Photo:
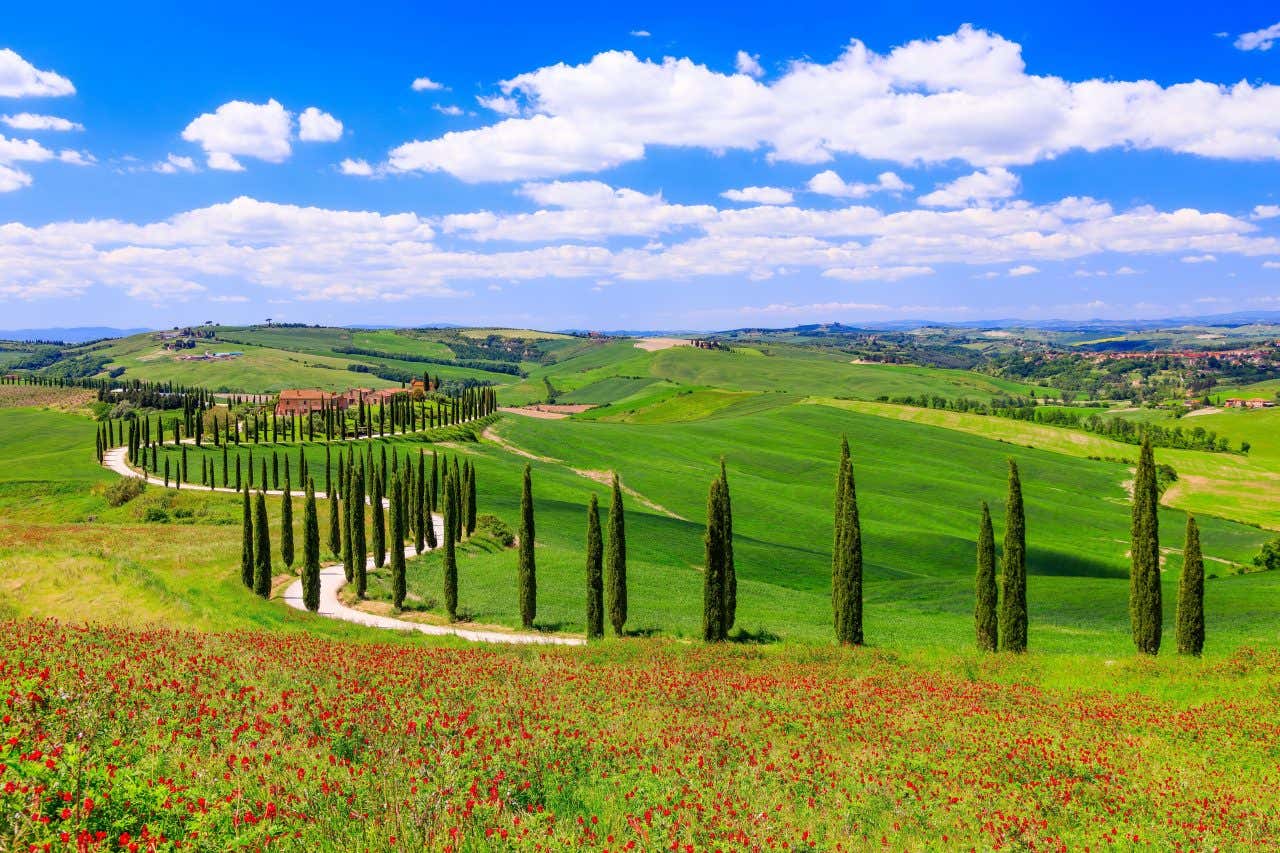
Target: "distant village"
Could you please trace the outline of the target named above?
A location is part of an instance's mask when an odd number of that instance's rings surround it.
[[[385,403],[396,397],[404,395],[419,398],[435,388],[435,383],[429,389],[422,379],[415,379],[407,387],[382,389],[355,388],[340,392],[329,392],[317,389],[287,389],[280,391],[274,411],[277,416],[300,416],[334,410],[343,411],[362,403],[370,405]]]

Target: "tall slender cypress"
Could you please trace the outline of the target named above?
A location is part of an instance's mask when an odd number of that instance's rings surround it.
[[[352,518],[354,511],[354,503],[351,488],[354,478],[353,467],[349,460],[344,467],[344,472],[342,476],[342,505],[343,509],[342,522],[342,549],[344,576],[348,584],[354,580],[354,538]]]
[[[1140,653],[1154,655],[1158,653],[1162,634],[1162,596],[1159,563],[1158,518],[1158,490],[1154,459],[1149,437],[1144,437],[1134,480],[1131,531],[1131,577],[1129,606],[1133,642]]]
[[[722,526],[724,530],[725,570],[724,596],[725,600],[725,629],[726,633],[733,628],[736,620],[737,584],[733,544],[733,532],[731,498],[727,476],[725,460],[723,455],[720,460],[720,478],[723,484],[722,519]]]
[[[431,547],[435,547],[434,526],[433,521],[428,511],[428,485],[425,475],[425,454],[420,450],[417,469],[417,485],[414,496],[414,530],[415,538],[414,542],[415,552],[421,555],[429,541]]]
[[[468,479],[467,498],[467,503],[464,509],[465,515],[465,532],[468,537],[472,536],[476,530],[477,507],[476,478],[475,463],[471,462],[468,466],[467,475]]]
[[[241,572],[242,582],[246,588],[253,589],[255,565],[254,552],[253,517],[248,489],[243,492],[243,518]]]
[[[1027,580],[1026,565],[1025,513],[1018,470],[1015,462],[1010,458],[1004,542],[1002,559],[1003,579],[1003,593],[1000,611],[1000,643],[1003,650],[1017,653],[1026,652],[1028,641]]]
[[[862,542],[854,479],[847,438],[842,438],[841,455],[837,476],[835,502],[834,539],[832,565],[832,601],[836,640],[841,644],[858,645],[863,643],[862,611]]]
[[[587,586],[587,600],[586,629],[588,639],[599,639],[604,635],[603,576],[603,545],[597,495],[592,492],[587,514],[586,564]]]
[[[470,473],[470,464],[469,460],[464,460],[461,470],[460,485],[460,510],[459,523],[460,537],[469,535],[467,528],[467,518],[468,508],[472,500],[470,492],[472,485]]]
[[[272,572],[267,511],[264,492],[258,491],[255,508],[255,561],[254,590],[262,598],[269,597],[271,590]]]
[[[619,478],[616,472],[612,476],[611,501],[608,519],[608,537],[605,568],[608,616],[616,636],[622,636],[628,616],[628,589],[626,571],[626,548],[624,512]]]
[[[1183,564],[1180,580],[1177,608],[1177,641],[1179,654],[1198,656],[1202,654],[1205,638],[1204,601],[1204,568],[1197,522],[1193,516],[1188,516],[1187,520]]]
[[[519,534],[519,558],[518,573],[520,610],[523,628],[532,629],[536,613],[536,568],[534,551],[535,541],[534,517],[530,466],[526,464],[523,471]]]
[[[368,551],[365,526],[365,470],[363,466],[356,469],[352,494],[353,568],[357,597],[364,599],[367,589],[367,573]]]
[[[994,537],[989,509],[984,500],[981,504],[981,517],[977,545],[977,560],[975,590],[975,625],[977,646],[980,651],[995,652],[998,647],[998,598],[995,559]]]
[[[280,544],[282,561],[287,569],[291,569],[295,558],[294,546],[292,500],[290,489],[290,479],[286,472],[282,497],[281,514],[281,525]]]
[[[391,488],[390,509],[391,516],[390,563],[392,579],[392,592],[393,604],[397,610],[403,607],[406,594],[406,577],[404,531],[404,520],[401,478],[392,476]]]
[[[444,485],[443,522],[443,573],[446,610],[450,621],[457,621],[458,583],[456,557],[456,545],[450,532],[454,516],[457,510],[453,495],[453,489],[449,488],[447,472]]]
[[[377,471],[371,471],[371,486],[370,503],[373,558],[375,567],[381,568],[386,561],[387,552],[386,537],[386,522],[383,504],[383,480]],[[396,477],[392,476],[391,490],[395,488]]]
[[[342,542],[341,525],[342,511],[339,498],[336,491],[330,489],[327,494],[329,510],[328,529],[328,548],[335,558],[341,558],[342,550]]]
[[[302,577],[304,606],[311,611],[318,611],[320,592],[320,544],[314,483],[308,478],[304,507],[303,546],[303,558]]]
[[[727,616],[725,607],[726,557],[724,519],[724,482],[718,477],[712,483],[708,493],[706,526],[704,536],[704,579],[702,624],[704,642],[721,642],[727,637],[725,622]]]
[[[462,492],[463,482],[457,456],[455,454],[450,467],[450,478],[456,503],[453,521],[453,535],[456,541],[461,541],[463,530],[463,515],[465,511]]]

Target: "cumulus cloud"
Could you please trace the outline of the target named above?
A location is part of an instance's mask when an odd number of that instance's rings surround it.
[[[299,130],[298,137],[300,141],[330,142],[340,139],[343,131],[343,123],[331,115],[313,106],[305,109],[299,116]]]
[[[417,92],[428,91],[441,91],[447,89],[444,85],[429,78],[424,76],[413,80],[411,86],[412,90]]]
[[[1041,271],[1035,266],[1023,264],[1012,268],[1008,270],[1007,275],[1011,277],[1023,277],[1036,274]]]
[[[84,130],[83,125],[61,117],[29,113],[23,113],[0,116],[0,122],[14,129],[28,131],[53,131],[62,132]]]
[[[191,157],[172,154],[169,154],[166,159],[153,165],[152,170],[156,172],[164,174],[191,173],[197,172],[198,168]]]
[[[32,181],[31,175],[19,169],[0,164],[0,193],[18,190],[29,186]]]
[[[1191,264],[1212,263],[1217,261],[1216,256],[1211,254],[1202,254],[1204,255],[1186,256],[1180,258],[1182,263]]]
[[[732,201],[739,202],[769,205],[779,205],[790,204],[793,200],[793,193],[784,189],[773,187],[750,186],[740,189],[731,189],[721,193],[722,197]]]
[[[1254,207],[1252,213],[1252,218],[1256,220],[1260,220],[1280,217],[1280,205],[1260,205]]]
[[[387,162],[394,171],[446,172],[466,181],[523,180],[600,171],[643,158],[648,145],[724,150],[762,150],[774,161],[818,164],[843,154],[917,165],[959,160],[981,169],[1033,163],[1075,150],[1094,151],[1115,147],[1164,150],[1227,159],[1280,159],[1280,85],[1240,82],[1230,85],[1193,81],[1165,86],[1150,80],[1071,80],[1027,72],[1018,43],[966,25],[953,34],[907,43],[881,55],[855,40],[830,64],[797,59],[779,78],[767,83],[741,73],[719,73],[686,57],[644,61],[629,51],[606,51],[579,65],[555,64],[522,74],[500,83],[501,95],[483,102],[507,118],[482,128],[404,143],[391,151]]]
[[[483,107],[497,113],[510,116],[518,114],[520,110],[519,103],[516,99],[499,95],[492,96],[477,96],[476,101]]]
[[[205,150],[209,169],[242,171],[243,167],[235,157],[246,156],[273,163],[284,162],[291,154],[292,116],[278,101],[271,99],[265,104],[257,104],[241,101],[230,101],[220,106],[212,113],[205,113],[190,122],[182,133],[183,139],[200,144]]]
[[[874,183],[846,183],[835,171],[827,170],[814,175],[809,181],[807,187],[810,192],[841,198],[862,198],[877,192],[889,192],[898,193],[912,189],[911,185],[905,182],[895,172],[882,172]]]
[[[1018,177],[1004,168],[993,167],[961,177],[949,183],[941,185],[934,192],[921,196],[918,200],[921,204],[932,207],[962,207],[970,203],[987,204],[994,200],[1010,198],[1018,192],[1021,183]]]
[[[642,38],[647,38],[651,36],[651,33],[646,30],[641,29],[637,30],[633,30],[630,32],[630,36]]]
[[[0,96],[16,98],[23,97],[51,97],[73,95],[76,90],[70,80],[54,72],[37,69],[12,49],[0,49]]]
[[[1234,43],[1236,48],[1243,51],[1251,51],[1255,50],[1268,51],[1280,37],[1280,22],[1256,31],[1240,34]]]
[[[738,73],[747,75],[754,78],[764,77],[765,71],[759,62],[759,56],[750,54],[743,50],[739,50],[736,55],[735,62],[735,67]]]
[[[891,213],[857,205],[835,210],[810,210],[788,205],[719,210],[716,206],[668,204],[661,196],[593,181],[551,181],[525,184],[517,192],[537,209],[526,213],[497,213],[482,210],[430,219],[410,213],[386,214],[273,204],[242,198],[151,222],[94,220],[29,227],[17,222],[0,226],[0,299],[74,295],[94,286],[115,288],[140,300],[265,289],[270,297],[298,300],[381,300],[458,295],[459,284],[566,279],[600,282],[694,280],[711,276],[759,280],[803,270],[840,282],[902,281],[934,274],[941,264],[1003,269],[1007,275],[1029,274],[1046,263],[1094,258],[1202,255],[1256,257],[1262,263],[1280,263],[1280,239],[1263,235],[1256,223],[1226,214],[1188,209],[1162,211],[1146,206],[1116,212],[1087,198],[1037,205],[1018,200],[998,207],[908,210]],[[21,184],[23,179],[0,169],[0,182]],[[1135,271],[1125,265],[1108,274],[1119,275]]]
[[[444,115],[454,117],[459,116],[463,114],[463,110],[456,105],[440,105],[438,104],[433,106],[434,109]]]
[[[362,159],[354,159],[348,158],[341,161],[339,168],[342,174],[353,176],[371,176],[373,173],[373,168],[368,162]]]

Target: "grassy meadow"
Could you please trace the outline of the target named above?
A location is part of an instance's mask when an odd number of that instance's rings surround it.
[[[29,816],[0,822],[0,849],[176,849],[257,849],[268,845],[321,850],[744,849],[1236,849],[1274,845],[1280,818],[1271,778],[1277,763],[1280,573],[1253,571],[1249,561],[1280,527],[1280,411],[1221,412],[1194,421],[1253,447],[1249,456],[1157,449],[1179,474],[1160,510],[1166,646],[1158,658],[1137,657],[1128,635],[1129,495],[1135,447],[1065,428],[875,402],[879,395],[997,396],[1027,389],[981,375],[937,369],[858,364],[786,346],[719,352],[679,348],[645,353],[630,342],[548,338],[545,356],[498,386],[503,405],[545,399],[547,380],[561,401],[597,404],[590,412],[557,421],[503,414],[471,427],[372,441],[375,452],[474,462],[480,511],[517,528],[521,471],[531,465],[535,500],[539,631],[579,634],[584,630],[586,504],[594,492],[607,513],[610,473],[620,474],[627,517],[630,634],[578,648],[495,648],[363,627],[297,611],[278,599],[295,577],[278,559],[280,498],[268,496],[275,573],[272,599],[262,601],[239,582],[241,497],[191,486],[155,487],[113,506],[118,477],[97,464],[85,393],[0,385],[0,682],[10,699],[0,734],[1,814]],[[1027,511],[1030,651],[1020,657],[973,650],[974,553],[980,502],[989,502],[1000,542],[1009,458],[1020,466]],[[852,449],[863,535],[867,648],[837,648],[830,637],[833,484],[842,434]],[[314,375],[281,373],[347,345],[411,355],[440,352],[427,333],[330,330],[258,329],[236,348],[263,347],[265,361],[218,364],[243,391]],[[739,585],[736,641],[710,647],[699,642],[706,493],[723,457],[729,470]],[[472,626],[518,627],[515,553],[484,527],[458,549],[460,611]],[[1186,511],[1198,515],[1206,561],[1207,653],[1193,660],[1173,654],[1173,617]],[[441,557],[431,552],[408,560],[405,620],[443,621]],[[323,489],[324,443],[252,447],[256,466],[274,450],[291,460],[296,542],[301,542],[300,452]],[[386,569],[371,574],[369,602],[352,604],[389,614],[390,578]],[[191,471],[210,459],[221,481],[221,449],[186,447]],[[318,502],[323,543],[330,502]]]

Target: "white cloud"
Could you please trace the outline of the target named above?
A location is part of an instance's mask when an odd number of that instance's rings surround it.
[[[0,164],[0,193],[15,191],[29,186],[32,181],[31,175],[19,169]]]
[[[731,201],[753,203],[768,205],[779,205],[790,204],[793,200],[793,194],[785,189],[773,187],[750,186],[740,189],[731,189],[721,193],[721,196]]]
[[[908,278],[935,274],[934,270],[926,266],[912,266],[882,267],[873,265],[868,267],[850,268],[836,268],[827,270],[823,273],[824,277],[847,281],[884,281],[893,282]]]
[[[200,144],[206,151],[208,168],[241,172],[244,168],[235,158],[239,156],[247,156],[273,163],[283,162],[291,155],[292,115],[278,102],[272,98],[265,104],[257,104],[241,101],[230,101],[220,106],[212,113],[205,113],[193,120],[183,131],[183,139]]]
[[[647,38],[651,36],[651,33],[646,30],[641,29],[637,30],[633,30],[630,32],[630,36],[642,38]]]
[[[497,95],[492,96],[477,96],[476,101],[483,107],[499,114],[509,116],[513,116],[519,114],[519,102],[514,98]]]
[[[917,199],[921,204],[932,207],[962,207],[970,203],[985,204],[995,200],[1010,198],[1016,194],[1020,187],[1020,179],[1015,175],[1002,167],[993,167],[964,176],[944,185],[940,185],[938,189]]]
[[[93,165],[97,162],[95,157],[91,154],[84,152],[71,149],[62,149],[58,154],[58,161],[72,165],[83,166]]]
[[[1256,220],[1260,220],[1280,217],[1280,205],[1260,205],[1254,206],[1252,214],[1252,218]]]
[[[70,80],[52,71],[39,70],[11,49],[0,49],[0,97],[51,97],[71,95],[75,93],[75,88]]]
[[[889,192],[898,193],[912,189],[911,185],[905,182],[895,172],[884,172],[879,174],[875,183],[846,183],[835,171],[827,170],[814,175],[809,181],[807,186],[810,192],[841,198],[862,198],[877,192]]]
[[[766,83],[738,73],[718,73],[685,57],[646,61],[627,51],[607,51],[580,65],[554,64],[502,81],[500,101],[485,102],[508,118],[475,130],[405,143],[389,152],[389,166],[398,171],[443,171],[467,181],[520,180],[599,171],[642,158],[650,145],[713,150],[761,150],[773,161],[817,164],[845,154],[912,165],[962,161],[978,168],[1030,164],[1075,150],[1096,151],[1107,148],[1156,149],[1227,159],[1280,159],[1280,85],[1240,82],[1225,86],[1201,80],[1164,86],[1149,80],[1070,80],[1027,73],[1018,44],[967,25],[951,35],[909,43],[879,55],[855,39],[832,63],[795,60],[779,78]]]
[[[1208,254],[1203,255],[1189,256],[1185,256],[1179,259],[1182,263],[1191,264],[1212,263],[1217,261],[1216,255]]]
[[[1243,51],[1250,51],[1255,50],[1268,51],[1276,41],[1280,39],[1280,22],[1256,31],[1240,34],[1234,43],[1236,48]]]
[[[445,115],[455,117],[463,114],[463,110],[456,105],[438,105],[433,105],[433,109]]]
[[[305,109],[299,116],[299,130],[298,137],[301,141],[330,142],[340,139],[343,131],[343,123],[330,114],[324,112],[313,106]]]
[[[0,116],[0,121],[14,129],[29,131],[79,131],[84,129],[83,125],[61,117],[29,113],[23,113]]]
[[[341,161],[339,168],[342,174],[353,176],[371,176],[373,173],[373,169],[369,163],[362,159],[354,159],[348,158]]]
[[[1008,270],[1007,275],[1011,277],[1023,277],[1036,274],[1040,272],[1038,268],[1031,265],[1019,265]]]
[[[414,79],[411,85],[412,90],[416,92],[429,91],[442,91],[447,89],[444,85],[429,78],[424,76]]]
[[[152,167],[153,171],[164,174],[175,174],[180,172],[191,173],[197,172],[198,168],[191,157],[177,155],[170,153],[165,160],[157,163]]]
[[[735,62],[736,71],[740,74],[744,74],[754,78],[760,78],[765,75],[765,71],[759,62],[759,56],[750,54],[743,50],[739,50],[736,55]]]
[[[1280,269],[1280,261],[1266,261],[1261,265],[1266,269]]]

